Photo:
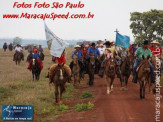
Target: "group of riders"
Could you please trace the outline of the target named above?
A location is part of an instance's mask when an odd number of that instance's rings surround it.
[[[139,64],[141,63],[142,57],[146,58],[149,57],[151,58],[157,54],[159,54],[161,60],[162,49],[160,48],[160,44],[156,41],[152,41],[150,44],[146,39],[143,43],[143,45],[139,47],[135,44],[130,45],[129,49],[127,49],[115,45],[114,41],[107,41],[104,43],[99,44],[91,43],[91,45],[77,45],[74,47],[75,49],[72,54],[72,59],[75,54],[77,56],[78,62],[81,70],[80,71],[81,78],[84,78],[84,74],[88,72],[87,62],[89,62],[91,56],[94,56],[95,60],[95,73],[99,75],[101,77],[103,77],[103,71],[107,61],[110,59],[114,58],[115,59],[116,69],[117,76],[119,77],[120,73],[120,68],[119,68],[122,63],[127,56],[134,57],[135,59],[133,63],[133,82],[135,83],[137,82],[136,75],[136,71]],[[65,69],[68,76],[68,80],[71,80],[71,76],[72,74],[71,72],[73,68],[73,60],[68,67],[66,64],[65,49],[60,57],[54,57],[56,61],[56,63],[50,67],[49,73],[49,77],[51,77],[53,73],[53,72],[58,65],[62,65],[64,69]],[[32,57],[28,60],[29,62],[28,69],[31,70],[32,60],[32,58],[36,59],[39,65],[40,69],[42,69],[43,68],[42,61],[40,58],[40,54],[43,53],[43,49],[40,44],[38,48],[37,48],[35,44],[33,47],[31,46],[28,47],[28,51],[29,53],[28,57]],[[15,53],[13,57],[13,62],[15,59],[16,53],[20,53],[22,61],[23,59],[24,61],[23,49],[20,44],[17,44],[15,48]],[[149,62],[150,69],[153,77],[151,79],[153,83],[155,79],[154,76],[154,67],[150,60]],[[154,51],[158,48],[161,49],[158,51]],[[5,42],[4,47],[6,44]]]
[[[116,46],[114,42],[112,41],[106,41],[103,45],[102,43],[100,44],[91,43],[91,45],[84,45],[86,46],[81,45],[77,45],[74,47],[75,49],[72,55],[72,59],[74,55],[76,55],[78,59],[78,63],[80,67],[81,71],[80,72],[81,78],[84,78],[84,74],[87,73],[87,69],[88,67],[86,63],[87,61],[89,62],[90,61],[90,57],[93,56],[95,57],[95,74],[97,74],[102,77],[103,77],[104,73],[103,71],[106,65],[106,62],[110,59],[115,59],[116,69],[117,76],[119,77],[120,73],[120,67],[122,63],[126,57],[134,57],[132,73],[133,75],[133,80],[131,80],[135,83],[137,83],[136,72],[138,67],[142,60],[142,57],[145,58],[149,57],[151,60],[149,60],[149,65],[152,76],[151,78],[151,82],[155,82],[154,67],[152,63],[151,63],[153,57],[157,54],[159,54],[161,61],[163,67],[163,62],[161,58],[162,50],[159,43],[156,41],[152,41],[149,45],[149,41],[145,40],[139,47],[135,44],[130,45],[129,49],[126,49],[122,47]],[[63,55],[59,58],[57,58],[57,61],[58,63],[51,66],[50,71],[50,76],[52,76],[52,74],[55,68],[58,64],[60,65],[64,65],[64,67],[70,79],[71,77],[71,72],[73,68],[73,61],[71,62],[69,66],[64,63],[66,62],[65,55],[65,51],[61,54]],[[157,49],[158,47],[160,50],[156,52],[155,50]]]
[[[3,48],[5,52],[8,47],[9,51],[12,51],[13,50],[13,46],[11,42],[8,46],[7,44],[6,41],[3,45]]]

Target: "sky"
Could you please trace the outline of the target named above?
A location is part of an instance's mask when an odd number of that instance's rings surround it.
[[[21,14],[22,12],[35,13],[41,13],[39,14],[48,13],[67,13],[67,12],[79,14],[80,13],[86,13],[90,12],[95,15],[93,19],[54,19],[56,20],[47,19],[45,20],[48,27],[59,37],[64,40],[76,40],[80,39],[91,40],[105,40],[103,39],[111,40],[115,40],[116,35],[115,31],[116,27],[122,35],[130,36],[131,41],[134,40],[132,32],[130,28],[130,13],[135,11],[142,12],[148,11],[152,9],[157,9],[162,10],[163,0],[39,0],[39,4],[45,2],[51,4],[54,2],[57,2],[66,4],[67,2],[76,3],[80,1],[85,5],[84,8],[76,8],[72,9],[68,8],[61,8],[57,9],[51,8],[13,8],[14,1],[20,4],[24,2],[27,4],[32,4],[33,6],[35,2],[38,2],[38,0],[0,0],[0,38],[13,38],[18,36],[24,39],[45,39],[44,21],[40,19],[3,19],[3,14]]]

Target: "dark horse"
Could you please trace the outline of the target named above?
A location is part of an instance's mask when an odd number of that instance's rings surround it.
[[[31,53],[27,56],[27,60],[25,61],[30,62],[31,59],[33,59],[33,54]]]
[[[12,51],[13,49],[13,47],[11,43],[9,46],[9,51]]]
[[[4,52],[5,52],[7,48],[7,44],[4,44],[3,46]]]
[[[45,56],[42,51],[41,53],[40,51],[40,58],[43,62]]]
[[[121,65],[120,70],[120,76],[121,86],[121,90],[127,90],[128,79],[129,79],[132,69],[132,65],[133,65],[131,57],[127,56],[124,58],[124,60]],[[125,82],[125,86],[124,84]]]
[[[107,84],[107,94],[110,94],[112,92],[113,88],[113,82],[115,78],[115,72],[116,74],[115,69],[116,65],[115,64],[114,59],[109,59],[109,61],[107,61],[105,65],[106,65],[105,68],[105,72]]]
[[[38,65],[37,59],[33,58],[32,60],[31,71],[32,69],[33,80],[33,82],[35,77],[36,81],[37,79],[38,81],[40,76],[41,70],[39,67],[39,63]]]
[[[137,75],[138,81],[140,85],[140,99],[144,99],[145,97],[145,88],[147,83],[149,82],[150,78],[149,79],[150,69],[148,61],[149,63],[149,55],[148,58],[144,58],[144,54],[143,57],[143,58],[140,64],[140,66],[137,72]]]
[[[19,64],[20,64],[21,58],[21,53],[20,52],[16,52],[15,57],[14,57],[16,65]]]
[[[65,64],[61,65],[58,64],[53,72],[53,74],[50,80],[50,83],[48,84],[53,83],[54,83],[55,89],[55,99],[56,101],[54,102],[59,103],[57,102],[62,103],[62,95],[64,91],[65,93],[65,84],[68,78],[68,76],[65,69],[64,70],[64,65]],[[60,95],[60,100],[58,100],[59,97],[58,96]],[[59,87],[60,91],[59,93],[58,89]]]
[[[95,63],[95,57],[96,56],[92,55],[91,54],[90,59],[87,66],[89,66],[86,68],[88,68],[89,82],[88,81],[89,86],[92,86],[94,83],[94,77],[96,64]]]

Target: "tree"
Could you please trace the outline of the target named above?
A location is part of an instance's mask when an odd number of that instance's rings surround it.
[[[135,42],[137,43],[141,43],[145,40],[148,40],[150,42],[154,40],[159,41],[163,46],[163,10],[152,10],[145,12],[141,13],[139,12],[135,12],[131,13],[131,17],[130,20],[131,22],[130,29],[132,29],[132,33],[134,34]]]
[[[20,44],[21,46],[22,42],[22,39],[19,37],[15,37],[13,40],[13,46],[17,46],[15,45]]]

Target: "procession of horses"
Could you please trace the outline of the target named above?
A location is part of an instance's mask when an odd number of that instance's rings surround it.
[[[98,45],[93,42],[91,44],[83,45],[77,45],[75,46],[71,56],[72,61],[68,66],[66,63],[66,56],[65,50],[62,52],[61,57],[52,56],[52,61],[55,63],[50,67],[46,77],[49,78],[49,85],[54,83],[55,89],[55,95],[56,103],[62,103],[62,95],[66,90],[65,86],[67,82],[71,83],[73,81],[74,88],[79,88],[80,84],[87,74],[89,75],[88,86],[93,87],[94,85],[95,74],[101,78],[105,76],[107,87],[107,94],[112,94],[114,86],[114,81],[116,77],[119,78],[121,88],[119,89],[123,91],[128,89],[127,85],[129,81],[129,76],[133,77],[131,82],[140,84],[140,99],[145,99],[145,90],[147,83],[149,87],[149,92],[155,92],[155,87],[156,77],[154,72],[156,65],[155,55],[160,55],[160,72],[163,68],[163,61],[161,57],[162,49],[160,45],[157,41],[152,41],[150,44],[146,39],[143,43],[141,47],[135,44],[130,45],[128,49],[116,45],[114,41],[110,40],[105,42],[101,41]],[[38,48],[35,44],[32,48],[32,46],[28,47],[28,55],[26,60],[29,64],[27,69],[32,72],[32,76],[33,80],[39,80],[40,75],[43,68],[43,61],[45,57],[41,46],[40,44]],[[21,63],[24,59],[23,50],[20,44],[18,44],[14,47],[10,43],[9,49],[10,51],[15,50],[15,53],[13,57],[13,61],[15,61],[16,65]],[[8,46],[5,42],[3,48],[5,52]],[[161,50],[156,53],[155,50],[156,48]]]

